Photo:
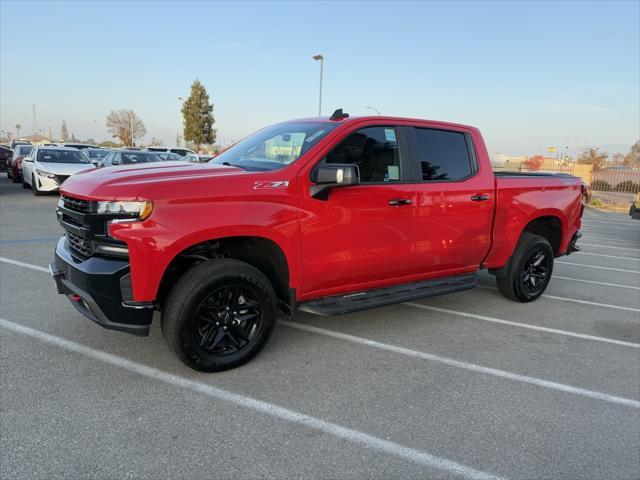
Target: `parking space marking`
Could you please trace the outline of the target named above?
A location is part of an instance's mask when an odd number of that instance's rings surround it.
[[[50,273],[48,268],[43,267],[23,262],[11,259],[4,257],[0,257],[0,262],[2,262],[35,270],[47,273]]]
[[[586,340],[595,341],[633,348],[640,348],[640,344],[596,336],[546,327],[523,323],[500,319],[483,315],[448,309],[411,302],[405,302],[401,305],[406,305],[416,308],[464,317],[493,323],[506,325],[549,333],[572,337]]]
[[[611,249],[624,250],[628,250],[636,252],[640,252],[640,247],[636,248],[621,247],[597,244],[591,244],[587,243],[579,242],[579,246],[590,246],[604,248]]]
[[[640,270],[632,270],[622,269],[607,267],[592,265],[576,263],[572,262],[561,261],[557,261],[554,263],[559,264],[570,265],[583,267],[600,269],[614,271],[629,273],[635,273],[640,274]]]
[[[627,311],[640,312],[640,308],[629,307],[609,304],[607,304],[590,301],[565,297],[544,294],[540,297],[564,301],[597,306],[599,307],[615,309]],[[477,287],[482,288],[495,290],[498,287],[487,285],[478,284]],[[552,279],[554,278],[552,275]]]
[[[618,225],[627,226],[632,228],[636,228],[637,226],[633,223],[633,220],[627,219],[616,222],[604,221],[601,220],[583,219],[583,223],[605,224],[610,225]]]
[[[385,454],[401,458],[410,462],[470,479],[493,480],[500,480],[500,477],[487,473],[448,459],[436,456],[424,451],[418,450],[353,429],[247,396],[235,393],[184,377],[173,374],[102,351],[91,348],[42,331],[33,329],[5,319],[0,319],[0,326],[15,333],[64,349],[154,380],[160,381],[175,387],[181,388],[282,420],[308,428],[313,429]]]
[[[573,254],[576,255],[582,255],[595,256],[609,258],[625,260],[639,261],[640,257],[626,257],[618,256],[603,254],[580,251]]]
[[[290,321],[280,320],[279,323],[289,327],[318,334],[399,354],[411,357],[430,361],[465,370],[538,386],[550,389],[633,408],[640,409],[640,401],[576,387],[568,385],[493,368],[456,360],[377,341]]]
[[[639,249],[640,247],[640,241],[632,240],[616,239],[612,239],[608,237],[593,236],[588,234],[585,231],[584,234],[582,238],[590,238],[594,239],[605,240],[618,243],[624,242],[627,243],[639,244]]]
[[[640,287],[618,284],[588,280],[569,277],[560,276],[553,274],[551,279],[559,279],[563,280],[580,282],[594,284],[619,288],[624,288],[631,289],[640,290]]]
[[[614,227],[601,225],[589,225],[586,221],[582,224],[589,229],[597,231],[602,231],[619,230],[627,232],[640,232],[639,228],[632,226],[618,226]]]

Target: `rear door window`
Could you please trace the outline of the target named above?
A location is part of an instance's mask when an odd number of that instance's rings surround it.
[[[349,135],[326,156],[325,163],[340,164],[356,164],[359,169],[361,183],[393,182],[401,180],[400,150],[398,144],[396,128],[391,126],[375,126],[361,129]]]
[[[473,166],[467,137],[464,133],[444,130],[423,128],[414,128],[419,165],[419,169],[422,181],[448,181],[462,180],[472,175]]]

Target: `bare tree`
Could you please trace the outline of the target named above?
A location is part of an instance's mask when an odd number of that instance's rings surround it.
[[[154,137],[153,137],[150,143],[149,142],[149,146],[163,146],[164,144],[162,141]]]
[[[63,142],[67,142],[69,139],[69,133],[67,125],[65,120],[63,120],[60,133],[60,137],[62,141]]]
[[[107,117],[106,122],[107,130],[111,133],[113,138],[118,138],[127,146],[134,146],[136,138],[142,138],[147,132],[143,122],[132,110],[121,109],[117,111],[112,110]]]
[[[583,164],[592,165],[594,171],[601,170],[608,158],[609,154],[606,152],[600,152],[599,148],[595,148],[591,147],[583,150],[577,158],[577,164]]]

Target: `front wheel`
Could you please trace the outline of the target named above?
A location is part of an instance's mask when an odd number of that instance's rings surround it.
[[[547,287],[552,275],[554,256],[552,247],[544,237],[526,232],[521,236],[506,273],[496,277],[497,287],[504,296],[512,300],[523,302],[530,302],[540,297]]]
[[[274,330],[277,318],[277,298],[272,286],[263,273],[246,263],[231,259],[217,259],[201,263],[187,271],[177,282],[167,298],[161,321],[162,330],[166,340],[181,360],[190,367],[199,371],[212,372],[227,370],[240,366],[252,359],[266,345]]]
[[[38,189],[35,177],[36,176],[32,175],[32,179],[31,184],[32,192],[34,196],[40,196],[45,195],[46,192],[43,192],[39,190]]]

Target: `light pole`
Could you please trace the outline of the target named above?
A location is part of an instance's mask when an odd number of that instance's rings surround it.
[[[324,58],[322,54],[319,54],[312,57],[316,61],[320,61],[320,77],[319,98],[319,103],[318,116],[321,116],[322,100],[322,95],[323,73],[323,64]]]
[[[180,116],[180,122],[179,126],[182,131],[184,132],[184,121],[183,116]],[[182,104],[180,105],[184,105],[184,98],[182,97],[177,97],[177,100]],[[179,139],[181,135],[180,134],[180,130],[178,133],[177,139]],[[180,109],[180,114],[182,114],[181,110]],[[178,146],[180,145],[175,145]]]
[[[379,116],[381,115],[380,111],[376,108],[371,106],[365,106],[366,109],[370,109],[376,112]]]

